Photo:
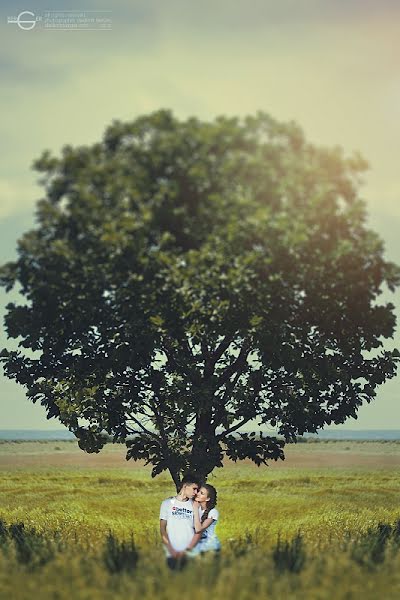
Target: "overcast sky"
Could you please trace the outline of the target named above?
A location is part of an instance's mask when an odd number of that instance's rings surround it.
[[[45,10],[70,9],[70,5],[52,1],[27,2],[15,9],[15,2],[3,1],[1,6],[0,57],[0,138],[2,146],[0,166],[0,261],[14,258],[17,238],[32,225],[34,204],[43,194],[36,182],[37,174],[31,170],[32,161],[48,148],[57,154],[63,145],[97,142],[114,117],[125,121],[160,108],[171,108],[181,119],[193,115],[208,120],[220,114],[245,116],[261,109],[280,120],[295,120],[302,126],[310,142],[342,146],[348,155],[358,149],[371,165],[361,192],[369,208],[370,224],[385,239],[387,258],[400,263],[400,181],[397,173],[400,150],[400,3],[395,0],[204,0],[200,2],[177,0],[133,0],[121,2],[76,1],[72,7],[82,10],[111,10],[112,29],[107,31],[46,30],[40,22],[27,32],[7,20],[25,9],[43,17]],[[44,410],[27,402],[22,389],[2,376],[0,383],[0,428],[59,428],[56,420],[46,421]],[[360,408],[358,421],[352,420],[340,428],[400,428],[399,377],[382,386],[374,403]],[[11,298],[0,292],[1,311]],[[387,347],[400,346],[400,334]],[[400,306],[400,293],[389,299]],[[0,342],[1,347],[7,344],[3,333]]]

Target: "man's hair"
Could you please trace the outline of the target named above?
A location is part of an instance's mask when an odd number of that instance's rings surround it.
[[[191,472],[187,472],[182,478],[179,489],[182,489],[183,485],[191,484],[195,483],[200,487],[202,483],[202,479],[195,473]]]

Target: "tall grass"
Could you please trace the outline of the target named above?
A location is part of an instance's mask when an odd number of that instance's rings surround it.
[[[171,572],[166,566],[159,533],[159,507],[162,500],[174,493],[172,482],[164,475],[152,480],[148,468],[112,469],[35,467],[0,469],[0,598],[16,600],[32,599],[87,600],[134,598],[169,600],[190,593],[191,600],[264,598],[321,600],[352,599],[391,600],[400,598],[400,511],[398,504],[400,482],[396,469],[258,469],[250,465],[234,465],[217,471],[209,480],[218,490],[218,507],[221,519],[216,529],[223,545],[220,557],[202,556],[190,561],[181,573]]]
[[[287,539],[294,536],[300,528],[310,544],[341,538],[346,530],[364,531],[380,522],[394,522],[398,515],[398,499],[400,492],[400,482],[397,471],[307,470],[276,471],[258,470],[244,466],[236,469],[224,469],[209,480],[218,488],[221,521],[218,525],[218,534],[223,542],[238,538],[247,532],[253,536],[258,535],[261,544],[269,546],[277,539],[278,534]],[[164,475],[152,481],[147,470],[120,471],[79,469],[22,470],[0,471],[0,517],[9,522],[22,522],[42,533],[52,530],[60,530],[66,540],[76,534],[83,535],[93,544],[104,537],[110,528],[122,539],[129,539],[129,531],[134,531],[136,543],[142,544],[159,539],[158,525],[159,507],[162,500],[175,492],[171,483]]]
[[[98,546],[85,548],[80,540],[62,542],[58,532],[50,532],[46,537],[20,523],[6,524],[2,522],[0,544],[0,598],[25,599],[34,596],[44,600],[56,598],[60,600],[75,598],[95,599],[110,598],[117,600],[127,597],[149,599],[155,597],[166,600],[187,593],[195,600],[212,597],[216,599],[284,598],[355,599],[397,598],[400,581],[400,549],[399,538],[400,522],[392,524],[383,523],[363,534],[348,537],[345,543],[336,542],[322,552],[309,545],[299,531],[293,539],[284,540],[280,538],[268,550],[248,535],[227,545],[220,556],[202,556],[188,561],[186,568],[179,573],[169,571],[166,567],[163,554],[155,544],[140,549],[136,547],[132,532],[129,543],[119,540],[111,530]]]

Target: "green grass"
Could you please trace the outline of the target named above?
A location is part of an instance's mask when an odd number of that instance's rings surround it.
[[[182,573],[171,573],[165,566],[158,530],[160,502],[174,492],[171,480],[164,474],[152,480],[149,468],[130,464],[130,468],[108,469],[61,467],[3,467],[0,471],[0,516],[6,529],[22,522],[38,558],[21,562],[16,542],[5,535],[0,551],[0,598],[25,599],[33,595],[41,599],[69,599],[170,598],[190,594],[191,600],[232,598],[245,599],[250,598],[355,599],[400,598],[400,556],[398,541],[391,538],[381,547],[377,528],[379,523],[395,526],[400,518],[399,496],[400,482],[396,468],[257,469],[251,465],[232,464],[218,471],[209,480],[218,490],[221,519],[217,529],[223,548],[221,559],[212,561],[210,557],[194,561]],[[31,445],[30,452],[54,451],[54,444],[65,450],[64,442],[48,442],[49,446]],[[370,451],[381,452],[391,447],[392,454],[400,451],[399,444],[375,444]],[[297,446],[318,452],[323,444],[307,444]],[[10,452],[11,444],[3,444],[0,453]],[[121,451],[110,446],[108,452]]]

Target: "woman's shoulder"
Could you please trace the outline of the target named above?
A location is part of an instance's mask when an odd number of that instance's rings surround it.
[[[218,520],[219,516],[219,511],[214,506],[209,512],[208,517],[214,519],[214,520]]]

